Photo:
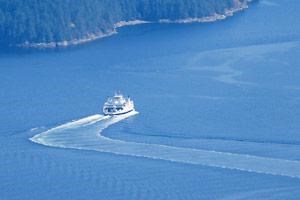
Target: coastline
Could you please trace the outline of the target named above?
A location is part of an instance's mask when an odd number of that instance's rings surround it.
[[[53,42],[47,43],[31,43],[27,42],[17,45],[17,47],[26,48],[49,48],[64,47],[73,46],[90,42],[96,40],[111,36],[117,33],[117,29],[126,26],[130,26],[142,24],[153,23],[163,23],[167,24],[174,23],[180,24],[195,23],[209,23],[214,22],[225,19],[234,15],[234,13],[242,11],[248,8],[248,3],[252,1],[249,0],[244,3],[239,3],[234,7],[230,9],[226,9],[224,14],[218,14],[216,13],[210,16],[203,17],[199,18],[187,18],[174,20],[166,19],[160,19],[156,21],[133,20],[127,21],[120,21],[114,24],[113,29],[109,30],[105,33],[101,32],[95,33],[87,33],[85,37],[68,41]]]
[[[26,48],[48,48],[65,47],[72,46],[81,44],[89,42],[103,38],[111,36],[117,33],[115,28],[112,30],[111,30],[106,33],[98,32],[100,33],[89,33],[84,37],[80,39],[76,39],[68,41],[53,42],[47,43],[32,43],[26,42],[22,44],[17,45],[17,47]]]
[[[234,8],[230,9],[226,9],[224,14],[218,14],[216,13],[210,16],[198,18],[189,18],[174,20],[165,19],[161,19],[160,18],[159,23],[176,23],[180,24],[189,23],[206,23],[215,22],[221,20],[223,20],[234,15],[234,13],[242,11],[245,9],[247,9],[249,7],[247,3],[239,3],[239,5]],[[249,2],[251,2],[251,0],[246,1]]]

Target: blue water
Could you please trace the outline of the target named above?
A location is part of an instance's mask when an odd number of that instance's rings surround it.
[[[81,46],[65,49],[37,51],[33,50],[27,51],[1,49],[0,64],[0,199],[204,199],[300,199],[300,179],[283,176],[279,173],[288,169],[291,173],[298,174],[298,169],[283,165],[281,161],[298,162],[300,158],[300,27],[299,15],[300,5],[297,0],[262,0],[251,5],[249,9],[226,20],[207,24],[164,25],[158,24],[150,24],[121,28],[118,35]],[[117,89],[133,97],[139,114],[116,123],[103,130],[102,134],[114,140],[152,145],[149,152],[136,149],[137,154],[147,155],[143,157],[132,156],[135,146],[131,146],[130,155],[118,155],[111,151],[101,152],[49,147],[33,143],[28,139],[35,135],[62,124],[96,114],[101,112],[102,102]],[[183,160],[198,161],[192,165],[188,162],[172,162],[183,158],[179,154],[188,149],[195,149],[204,152],[222,152],[240,156],[241,160],[249,155],[258,158],[277,159],[272,169],[258,173],[258,169],[264,161],[247,167],[255,171],[231,169],[228,162],[235,166],[240,165],[239,160],[235,161],[224,155],[223,166],[209,166],[193,155]],[[160,147],[151,150],[156,145],[161,145],[184,150],[159,153]],[[90,142],[81,141],[77,145],[85,145],[87,149],[93,149]],[[163,159],[151,159],[150,154]],[[218,157],[210,163],[219,161],[223,158]]]

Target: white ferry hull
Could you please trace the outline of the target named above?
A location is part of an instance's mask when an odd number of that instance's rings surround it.
[[[119,115],[126,114],[130,112],[135,111],[135,109],[130,109],[130,110],[118,112],[109,112],[103,111],[104,115],[111,115],[109,116],[114,115]]]

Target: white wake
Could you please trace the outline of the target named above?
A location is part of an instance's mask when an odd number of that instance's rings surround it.
[[[137,114],[137,112],[132,112],[127,114],[118,116],[112,116],[94,115],[56,127],[30,138],[31,141],[48,146],[66,148],[89,150],[112,153],[122,155],[133,156],[164,160],[191,164],[239,170],[267,174],[285,176],[296,178],[300,178],[300,162],[296,161],[263,157],[241,154],[237,154],[204,150],[187,148],[175,147],[163,145],[129,142],[107,138],[100,133],[109,126],[127,118]]]

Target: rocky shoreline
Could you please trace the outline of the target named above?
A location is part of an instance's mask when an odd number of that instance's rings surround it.
[[[213,22],[226,19],[227,17],[231,17],[234,13],[239,12],[247,8],[248,8],[248,2],[252,2],[249,0],[245,2],[247,3],[238,3],[234,8],[226,10],[224,14],[219,14],[215,13],[214,15],[205,17],[197,18],[188,18],[175,20],[165,19],[161,19],[157,21],[148,21],[138,20],[124,21],[120,21],[114,24],[113,29],[109,30],[105,33],[101,32],[95,33],[88,33],[85,37],[68,41],[53,42],[47,43],[34,43],[26,42],[22,44],[17,45],[18,47],[27,48],[48,48],[65,47],[77,45],[89,42],[117,34],[117,29],[125,26],[129,26],[141,24],[152,23],[180,23],[178,24],[187,23],[206,23]]]

